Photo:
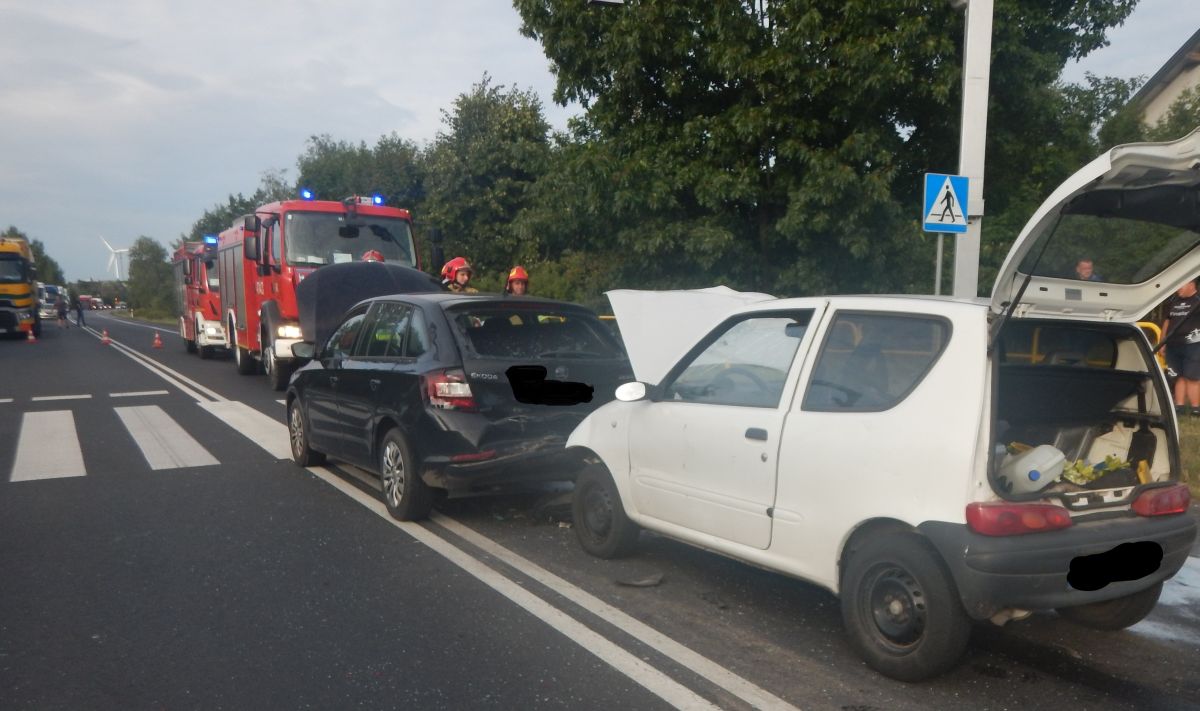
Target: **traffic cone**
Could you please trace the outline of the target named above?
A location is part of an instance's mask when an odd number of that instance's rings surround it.
[[[163,349],[163,344],[159,333],[157,331],[154,336],[153,344],[153,348],[158,349]]]
[[[31,327],[31,329],[27,332],[27,340],[26,338],[27,343],[36,343],[38,339],[36,337]]]
[[[107,329],[104,329],[102,334],[101,343],[103,345],[109,345],[111,342]]]

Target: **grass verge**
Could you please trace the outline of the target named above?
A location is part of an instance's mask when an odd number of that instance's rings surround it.
[[[1190,488],[1193,500],[1200,502],[1200,418],[1186,417],[1180,417],[1179,425],[1181,460],[1184,473],[1184,479]]]

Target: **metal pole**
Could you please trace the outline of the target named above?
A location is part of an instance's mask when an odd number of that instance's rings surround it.
[[[956,243],[953,288],[953,296],[975,298],[978,294],[978,284],[981,232],[981,219],[984,213],[983,197],[988,95],[993,9],[993,0],[969,0],[966,6],[962,113],[961,117],[959,174],[969,177],[968,218],[967,232],[959,237]]]
[[[937,233],[937,243],[935,269],[935,295],[941,295],[942,285],[941,287],[942,277],[944,233]]]

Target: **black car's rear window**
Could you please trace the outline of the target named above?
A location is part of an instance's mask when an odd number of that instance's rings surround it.
[[[447,312],[470,350],[482,357],[529,360],[571,358],[620,358],[625,356],[619,344],[596,316],[588,312],[562,308],[551,305],[540,306],[532,304],[488,304],[476,306],[459,306]]]

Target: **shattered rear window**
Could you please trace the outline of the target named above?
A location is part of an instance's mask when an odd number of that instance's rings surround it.
[[[525,304],[509,306],[489,304],[456,308],[448,314],[469,348],[478,356],[525,360],[575,358],[586,359],[624,358],[624,354],[619,344],[596,316],[587,312]]]

